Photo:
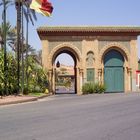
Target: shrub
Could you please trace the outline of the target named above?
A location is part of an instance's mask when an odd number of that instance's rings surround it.
[[[40,86],[36,86],[34,89],[34,93],[35,92],[37,93],[42,92]]]
[[[93,84],[95,83],[86,83],[82,86],[82,90],[83,94],[87,94],[98,93],[104,93],[106,89],[105,85],[97,83]]]
[[[94,93],[101,93],[105,92],[106,88],[105,85],[97,83],[94,85]]]
[[[102,84],[100,84],[99,91],[98,93],[104,93],[106,90],[106,86]]]
[[[26,85],[24,88],[23,94],[25,95],[28,95],[28,89]]]
[[[34,93],[34,85],[33,84],[29,84],[28,88],[28,92],[32,93],[33,91]]]
[[[94,84],[92,83],[86,83],[82,86],[82,90],[83,94],[89,94],[93,93],[94,89]]]

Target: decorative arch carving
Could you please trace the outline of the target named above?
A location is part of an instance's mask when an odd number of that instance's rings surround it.
[[[95,60],[94,56],[94,52],[93,51],[89,51],[87,52],[86,61],[86,66],[89,67],[93,67],[94,61]]]
[[[117,42],[112,42],[114,43],[110,43],[106,45],[101,49],[99,57],[99,61],[102,62],[105,54],[109,51],[109,50],[114,49],[120,52],[124,57],[125,61],[129,62],[130,55],[129,52],[126,47],[121,44]]]
[[[62,50],[63,52],[64,49],[69,51],[73,53],[78,60],[81,65],[82,61],[81,63],[82,59],[82,56],[80,51],[77,47],[70,43],[64,43],[57,45],[50,53],[49,58],[48,62],[49,60],[49,65],[51,66],[54,56],[58,54],[60,50],[61,51]]]

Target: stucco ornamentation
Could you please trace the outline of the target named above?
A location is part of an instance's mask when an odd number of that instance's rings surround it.
[[[72,52],[79,62],[79,66],[82,62],[82,55],[80,51],[77,47],[70,43],[62,43],[58,45],[52,49],[49,56],[49,60],[48,60],[50,67],[52,64],[52,62],[54,57],[58,52],[62,50],[63,52],[63,50],[67,50],[71,52]]]
[[[94,54],[92,51],[89,51],[87,54],[86,62],[86,66],[89,67],[93,67],[94,59],[95,61]]]
[[[110,43],[104,46],[101,50],[99,54],[99,60],[102,64],[104,57],[104,56],[109,50],[114,49],[120,52],[124,57],[125,61],[129,62],[130,56],[129,52],[127,48],[121,44],[117,42],[112,42],[114,43]]]

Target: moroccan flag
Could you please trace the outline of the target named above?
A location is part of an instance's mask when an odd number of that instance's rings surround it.
[[[40,13],[45,16],[50,16],[53,10],[53,7],[51,3],[49,2],[47,1],[49,0],[32,0],[31,5],[30,3],[30,8],[35,10],[35,11]]]

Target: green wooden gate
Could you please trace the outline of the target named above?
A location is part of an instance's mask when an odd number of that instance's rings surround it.
[[[104,73],[104,81],[107,88],[106,92],[123,92],[124,90],[124,72],[123,68],[124,60],[123,56],[117,51],[116,50],[112,50],[110,51],[105,55],[104,60],[104,67],[105,65]]]

